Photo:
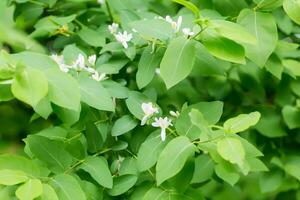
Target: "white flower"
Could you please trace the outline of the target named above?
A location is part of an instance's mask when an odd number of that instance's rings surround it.
[[[158,75],[162,74],[160,72],[160,68],[156,68],[155,71],[156,74]]]
[[[96,59],[96,55],[95,54],[88,57],[88,61],[93,67],[95,65]]]
[[[75,69],[79,71],[84,70],[86,68],[85,63],[85,59],[83,55],[81,54],[79,54],[76,61],[74,62],[73,67]]]
[[[142,103],[141,107],[144,113],[144,115],[141,121],[141,125],[145,125],[148,119],[154,114],[159,112],[158,108],[157,108],[153,106],[152,102],[148,102],[150,103]]]
[[[105,0],[97,0],[97,2],[101,5],[105,4]]]
[[[180,114],[178,111],[174,112],[176,111],[171,111],[169,112],[171,116],[178,118]]]
[[[161,137],[162,141],[165,141],[166,137],[166,129],[170,126],[172,126],[171,119],[170,119],[167,117],[164,118],[160,117],[159,118],[155,118],[155,122],[152,123],[152,126],[155,127],[160,127],[161,129]]]
[[[69,70],[69,68],[72,68],[64,63],[64,59],[63,55],[60,55],[60,56],[56,54],[52,54],[51,57],[58,65],[61,71],[65,72],[66,74]]]
[[[176,21],[172,21],[174,20],[169,16],[166,16],[165,20],[169,23],[171,24],[172,28],[173,28],[175,33],[179,32],[182,22],[183,19],[182,16],[179,16],[176,23]]]
[[[100,73],[97,71],[95,71],[91,77],[95,80],[99,82],[100,81],[105,80],[107,78],[105,73]]]
[[[117,23],[113,23],[110,25],[108,25],[108,30],[109,30],[111,34],[115,34],[117,32],[119,25]]]
[[[183,28],[182,31],[184,35],[184,36],[189,37],[189,36],[193,36],[195,33],[193,31],[192,32],[190,28]]]
[[[94,68],[90,67],[86,67],[83,69],[89,73],[94,74],[96,71]]]
[[[115,35],[116,40],[121,43],[124,47],[126,50],[128,47],[127,41],[128,42],[132,39],[132,35],[130,32],[128,35],[127,31],[122,32],[124,33],[119,32],[116,34]]]

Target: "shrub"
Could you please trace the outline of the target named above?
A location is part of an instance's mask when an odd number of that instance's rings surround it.
[[[143,0],[8,0],[0,2],[0,102],[0,130],[4,143],[13,144],[14,155],[5,151],[0,156],[0,199],[42,200],[127,199],[133,200],[174,199],[178,200],[227,199],[300,199],[299,185],[300,175],[299,135],[300,119],[299,101],[300,91],[300,53],[298,49],[300,35],[300,0]]]

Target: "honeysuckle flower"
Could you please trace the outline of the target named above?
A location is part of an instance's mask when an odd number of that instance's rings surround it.
[[[97,2],[101,5],[105,4],[105,0],[97,0]]]
[[[156,74],[159,75],[160,75],[160,68],[156,68],[155,71]]]
[[[179,32],[182,22],[183,19],[182,16],[179,16],[176,23],[176,21],[172,21],[174,20],[169,16],[166,16],[165,20],[171,24],[172,28],[173,28],[175,33]]]
[[[86,68],[85,63],[85,59],[83,55],[81,54],[79,54],[76,61],[74,62],[73,67],[75,69],[78,71],[84,70]]]
[[[61,71],[65,72],[66,74],[69,70],[70,66],[69,66],[64,63],[64,59],[63,55],[60,55],[60,56],[56,54],[52,54],[51,57],[58,65]]]
[[[108,29],[111,34],[115,34],[117,32],[119,25],[120,24],[114,23],[110,24],[112,25],[108,25]]]
[[[189,37],[189,36],[193,36],[195,33],[193,31],[192,32],[190,28],[183,28],[182,31],[184,35],[184,36]]]
[[[128,47],[127,41],[128,42],[132,39],[132,35],[130,32],[128,35],[127,31],[122,32],[124,33],[119,32],[116,34],[115,35],[116,40],[122,44],[125,49],[129,48]]]
[[[95,65],[96,59],[96,55],[95,54],[90,56],[89,55],[88,59],[89,65],[90,63],[93,67]]]
[[[153,106],[152,102],[148,102],[150,103],[142,103],[141,107],[144,113],[144,115],[141,121],[141,124],[142,126],[146,124],[147,120],[154,114],[159,112],[158,108]]]
[[[107,78],[105,73],[99,73],[99,72],[95,70],[95,71],[92,75],[91,77],[95,80],[99,82],[106,79]]]
[[[171,122],[171,121],[172,120],[167,117],[164,118],[160,117],[159,118],[155,118],[155,122],[152,123],[152,126],[155,127],[160,127],[161,129],[161,137],[162,141],[165,141],[166,137],[166,130],[169,126],[173,126]]]
[[[94,68],[90,67],[86,67],[83,69],[89,73],[94,74],[96,71]]]
[[[178,118],[180,114],[179,111],[171,111],[169,112],[171,116]]]

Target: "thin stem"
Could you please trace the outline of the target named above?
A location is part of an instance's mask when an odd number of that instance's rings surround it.
[[[208,143],[216,141],[225,137],[226,136],[220,136],[209,140],[201,141],[193,141],[193,144],[199,144]]]
[[[110,7],[107,1],[105,1],[105,4],[110,18],[111,22],[114,22],[114,20],[112,12]]]

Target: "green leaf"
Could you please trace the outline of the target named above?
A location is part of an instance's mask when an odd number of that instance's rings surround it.
[[[152,48],[150,46],[146,48],[145,49],[143,52],[138,65],[138,70],[136,74],[136,80],[137,84],[140,89],[143,88],[149,84],[153,78],[155,74],[155,69],[158,68],[162,58],[163,54],[163,49],[159,49],[154,52],[152,52]]]
[[[274,192],[275,191],[279,188],[283,181],[283,176],[282,172],[278,171],[274,171],[266,173],[265,173],[261,175],[259,179],[259,183],[260,189],[262,193]]]
[[[251,33],[255,36],[257,40],[257,44],[248,44],[244,43],[243,45],[246,51],[246,57],[255,63],[260,66],[264,66],[269,57],[275,49],[278,39],[276,23],[272,14],[253,11],[249,9],[245,9],[241,11],[237,19],[237,23],[243,26]]]
[[[195,168],[193,178],[191,182],[192,183],[200,183],[208,180],[212,177],[214,170],[214,163],[212,159],[207,155],[206,154],[202,154],[202,155],[196,157],[195,162]]]
[[[257,41],[254,35],[248,32],[248,30],[244,28],[244,27],[240,25],[229,21],[221,20],[212,20],[210,21],[212,28],[213,28],[222,36],[237,42],[240,43],[240,42],[243,43],[255,44],[258,42]]]
[[[42,194],[43,190],[42,184],[40,180],[38,179],[29,179],[27,182],[20,186],[18,188],[16,191],[16,196],[21,200],[32,200],[38,197]]]
[[[300,110],[298,108],[287,105],[283,107],[282,112],[283,118],[285,122],[289,129],[293,129],[298,128],[300,127]]]
[[[147,138],[141,145],[138,152],[137,157],[137,166],[139,171],[142,172],[147,170],[154,166],[160,154],[166,145],[168,140],[168,136],[166,142],[162,142],[160,134],[160,130],[157,130],[150,134]]]
[[[126,101],[127,108],[129,109],[130,113],[134,115],[136,118],[141,120],[143,118],[144,114],[144,113],[141,107],[142,103],[146,103],[151,102],[144,94],[134,91],[130,91],[129,94],[128,99]]]
[[[189,74],[192,70],[195,60],[195,43],[191,40],[187,39],[183,37],[179,37],[173,40],[172,40],[167,49],[164,55],[160,65],[160,69],[161,75],[168,89],[172,87],[177,84],[189,75]]]
[[[142,200],[154,200],[152,199],[159,200],[163,200],[169,198],[169,195],[167,191],[165,190],[159,189],[161,188],[152,188],[148,190],[144,196]]]
[[[145,19],[143,20],[135,21],[130,23],[129,26],[134,29],[141,35],[144,37],[151,39],[151,38],[163,40],[167,40],[169,38],[173,35],[174,31],[171,26],[171,24],[161,19]]]
[[[252,112],[248,114],[241,114],[233,118],[228,119],[224,124],[224,128],[227,133],[235,134],[246,130],[250,127],[253,126],[258,123],[259,120],[261,115],[260,114],[259,112]]]
[[[115,107],[111,97],[107,90],[103,87],[101,83],[94,80],[90,78],[83,78],[79,79],[79,84],[81,95],[81,100],[92,107],[93,107],[99,110],[110,111],[114,111],[114,107]]]
[[[128,132],[135,128],[137,125],[138,124],[136,120],[134,119],[129,115],[125,115],[123,116],[117,120],[116,121],[113,126],[111,132],[112,136],[118,136]]]
[[[195,149],[194,145],[190,142],[188,138],[183,136],[180,136],[170,141],[161,153],[158,159],[156,167],[156,175],[157,185],[160,185],[162,183],[166,180],[174,176],[175,175],[182,169],[189,157],[193,156]]]
[[[38,159],[42,161],[55,173],[61,173],[68,169],[69,168],[72,162],[72,158],[68,152],[64,150],[63,142],[62,142],[51,140],[45,137],[37,135],[31,135],[27,137],[26,141],[29,146],[30,150]]]
[[[96,47],[101,47],[105,45],[105,37],[100,35],[102,34],[92,29],[86,27],[82,29],[78,32],[79,37],[85,42],[89,45]]]
[[[26,68],[21,71],[21,72],[17,73],[15,77],[11,86],[11,89],[14,96],[20,100],[32,106],[33,106],[37,105],[40,100],[47,95],[48,91],[48,85],[47,80],[44,74],[38,70],[31,68]]]
[[[182,5],[189,9],[190,10],[194,13],[196,19],[198,19],[200,16],[200,11],[197,7],[196,5],[195,5],[191,2],[184,0],[172,0],[172,1]]]
[[[76,179],[72,176],[67,174],[61,174],[57,176],[56,176],[51,180],[51,184],[55,190],[59,199],[68,200],[86,200],[86,196],[85,196],[84,192],[80,186],[80,185]]]
[[[104,80],[106,81],[101,81],[101,83],[106,90],[107,90],[111,97],[117,98],[120,99],[128,98],[128,88],[117,82],[110,80]]]
[[[42,185],[43,187],[43,192],[41,196],[41,199],[44,200],[59,200],[57,195],[54,189],[48,184],[44,184]]]
[[[204,45],[208,50],[211,54],[218,58],[231,62],[242,64],[245,64],[245,51],[243,47],[239,44],[234,41],[231,40],[221,36],[211,33],[204,32],[203,39],[202,41]]]
[[[117,196],[126,192],[132,187],[134,186],[137,180],[137,176],[133,175],[122,175],[124,176],[115,177],[113,181],[113,188],[107,191],[110,196]]]
[[[18,171],[7,169],[4,169],[0,170],[0,184],[3,185],[15,185],[24,182],[28,179],[27,175],[23,172],[22,171]]]
[[[226,160],[234,164],[237,164],[242,167],[245,159],[245,151],[240,140],[232,137],[225,137],[217,142],[217,150],[220,155]]]
[[[8,169],[16,171],[21,171],[31,176],[32,177],[37,177],[41,175],[40,172],[40,168],[33,161],[21,156],[8,154],[2,154],[0,157],[0,170],[4,169]]]
[[[80,107],[80,93],[78,84],[76,80],[71,76],[57,69],[52,69],[54,70],[48,70],[46,74],[49,84],[49,92],[48,96],[50,101],[59,106],[69,109],[77,111]]]
[[[287,160],[284,166],[284,169],[286,172],[287,173],[294,177],[299,181],[300,181],[300,156],[289,156],[287,159]]]
[[[300,25],[300,1],[298,0],[284,0],[283,3],[283,7],[285,11],[292,20],[299,25]]]
[[[300,76],[300,62],[296,61],[297,60],[288,59],[284,59],[282,62],[283,65],[285,69],[287,69],[292,75],[293,76]]]
[[[220,177],[220,178],[228,183],[233,186],[239,180],[240,176],[233,168],[233,167],[226,163],[221,163],[217,165],[216,164],[215,171],[218,177]]]
[[[88,122],[86,125],[86,135],[87,145],[88,151],[92,153],[96,153],[97,151],[101,150],[102,147],[104,142],[104,139],[101,134],[99,130],[95,124],[91,122]]]
[[[193,124],[190,118],[189,114],[193,108],[201,112],[204,118],[208,123],[210,125],[214,124],[218,122],[222,114],[223,110],[223,103],[219,101],[214,101],[212,102],[200,102],[196,104],[190,106],[182,111],[179,116],[175,124],[175,126],[176,130],[179,135],[183,135],[188,137],[192,140],[199,138],[201,130],[199,128],[196,124]]]
[[[113,181],[112,176],[108,167],[108,165],[106,159],[103,157],[93,157],[89,156],[91,157],[87,157],[83,163],[79,166],[79,169],[82,169],[90,174],[93,179],[97,181],[97,183],[98,183],[104,187],[108,188],[112,188],[113,186]]]

